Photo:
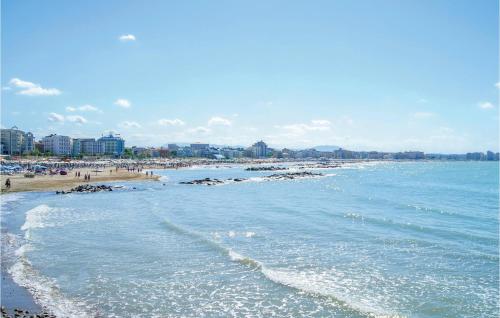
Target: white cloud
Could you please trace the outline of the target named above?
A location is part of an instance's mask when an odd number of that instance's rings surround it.
[[[81,106],[78,108],[80,111],[96,111],[100,110],[98,108],[88,104]]]
[[[96,107],[91,105],[86,104],[79,107],[75,107],[71,106],[66,107],[66,111],[70,112],[83,111],[81,112],[94,111],[98,111],[100,110]]]
[[[218,117],[216,116],[209,119],[208,124],[210,126],[218,126],[216,125],[223,126],[231,126],[232,124],[232,122],[228,119],[222,117]]]
[[[122,128],[141,128],[141,125],[139,123],[132,121],[125,121],[123,122],[122,122],[118,125]]]
[[[48,119],[49,121],[56,122],[63,122],[65,120],[64,116],[56,113],[50,113]]]
[[[166,126],[181,126],[185,125],[185,122],[179,119],[159,119],[158,122],[159,125]]]
[[[327,126],[331,125],[331,122],[327,120],[323,120],[319,119],[317,120],[313,120],[310,122],[314,125],[321,126]]]
[[[77,115],[72,115],[66,116],[56,113],[50,113],[48,119],[49,121],[54,122],[58,122],[62,123],[66,121],[69,122],[79,124],[84,124],[88,122],[83,116]]]
[[[431,112],[416,112],[412,114],[412,117],[418,119],[423,119],[430,118],[435,116],[435,114]]]
[[[495,83],[495,87],[499,88],[500,90],[500,82],[496,82],[498,83]]]
[[[494,105],[490,102],[481,102],[477,105],[482,109],[484,110],[493,109],[494,107]]]
[[[290,135],[296,136],[305,134],[309,132],[316,131],[329,131],[331,128],[331,122],[327,120],[317,119],[312,121],[309,123],[304,123],[292,124],[280,126],[276,126],[276,127],[284,130]]]
[[[83,124],[87,123],[87,121],[84,117],[77,115],[73,115],[69,116],[66,116],[66,119],[67,121],[79,124]]]
[[[211,130],[209,128],[201,126],[197,127],[192,129],[190,129],[186,132],[193,134],[206,134],[211,132]]]
[[[32,96],[54,96],[59,95],[62,93],[57,89],[53,88],[47,89],[40,87],[32,87],[34,88],[30,88],[23,90],[19,91],[18,94]]]
[[[134,35],[130,34],[124,34],[126,35],[121,35],[119,38],[120,41],[124,42],[135,41],[136,39],[136,37]]]
[[[40,84],[36,84],[31,82],[25,81],[18,78],[12,78],[9,83],[13,87],[21,89],[16,93],[18,94],[32,96],[52,96],[59,95],[62,93],[58,89],[52,88],[43,88]]]
[[[38,85],[31,82],[20,80],[22,79],[16,78],[12,78],[9,83],[13,86],[15,87],[22,88],[30,88],[38,86]]]
[[[130,108],[131,106],[131,102],[126,99],[125,99],[119,98],[121,99],[117,99],[114,103],[116,105],[123,108]]]

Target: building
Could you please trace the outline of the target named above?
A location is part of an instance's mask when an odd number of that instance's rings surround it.
[[[2,154],[13,155],[19,155],[31,153],[34,149],[34,138],[32,133],[19,130],[16,126],[9,129],[1,129],[1,142]]]
[[[45,153],[50,153],[54,155],[61,156],[67,156],[72,154],[72,141],[69,136],[65,136],[54,134],[52,134],[43,138],[42,137],[43,148]]]
[[[252,157],[257,158],[263,158],[267,157],[267,144],[265,143],[262,140],[252,145],[251,149]]]
[[[221,150],[221,154],[227,159],[241,158],[244,154],[244,150],[243,149],[233,148],[226,147]]]
[[[209,144],[199,143],[192,143],[194,144],[190,144],[190,148],[194,151],[203,150],[205,150],[209,148]]]
[[[480,152],[475,152],[473,153],[467,153],[466,156],[466,160],[474,160],[478,161],[480,160],[484,160],[485,156],[484,153]]]
[[[37,141],[39,142],[35,142],[35,150],[36,150],[40,153],[44,153],[43,142],[41,141]]]
[[[176,151],[176,155],[179,157],[193,157],[193,152],[191,148],[192,147],[181,147]]]
[[[73,139],[73,141],[72,152],[73,156],[78,156],[83,155],[90,156],[94,156],[103,154],[103,143],[98,142],[93,138],[76,138],[78,139]]]
[[[180,147],[176,144],[168,144],[167,146],[169,151],[177,151],[179,148]]]
[[[141,147],[133,146],[131,149],[134,156],[142,157],[146,158],[147,157],[152,157],[152,148]]]
[[[108,136],[104,136],[98,139],[97,141],[100,145],[101,148],[102,146],[102,153],[106,155],[120,156],[123,155],[125,148],[125,143],[124,139],[118,136],[114,136],[111,132]]]
[[[494,154],[492,151],[487,151],[486,156],[486,160],[490,161],[494,161],[496,158],[495,152]]]
[[[194,144],[190,144],[191,152],[192,152],[192,156],[197,157],[199,157],[206,156],[209,150],[209,144],[199,143],[192,143]]]

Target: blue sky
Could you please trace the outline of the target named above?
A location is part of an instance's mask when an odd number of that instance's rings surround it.
[[[2,9],[2,126],[31,130],[38,139],[49,133],[67,134],[76,137],[96,137],[108,131],[121,133],[128,145],[157,146],[170,142],[204,141],[217,144],[248,145],[259,139],[267,141],[271,146],[303,147],[328,144],[356,150],[418,150],[455,153],[470,151],[498,150],[498,11],[498,2],[494,0],[470,1],[466,0],[252,1],[162,1],[87,0],[72,1],[3,0]]]

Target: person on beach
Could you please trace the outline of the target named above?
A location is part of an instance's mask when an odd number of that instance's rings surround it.
[[[9,189],[10,189],[11,185],[11,183],[10,178],[7,178],[5,184],[6,188]]]

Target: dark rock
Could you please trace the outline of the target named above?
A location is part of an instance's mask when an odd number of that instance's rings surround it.
[[[267,179],[283,180],[292,179],[314,177],[324,176],[324,175],[320,173],[316,173],[305,171],[301,172],[288,173],[280,174],[275,174],[265,177]]]
[[[203,178],[205,179],[196,179],[196,180],[180,182],[180,184],[191,184],[206,185],[210,186],[212,185],[221,184],[225,182],[223,180],[207,178]]]
[[[66,191],[56,191],[56,194],[66,194],[75,192],[82,193],[98,192],[103,191],[113,191],[112,187],[111,186],[101,185],[91,185],[87,184],[85,185],[81,185],[71,189],[72,190]]]
[[[244,169],[247,171],[275,171],[284,170],[288,170],[288,168],[287,167],[269,166],[259,166],[255,167],[251,167]]]

